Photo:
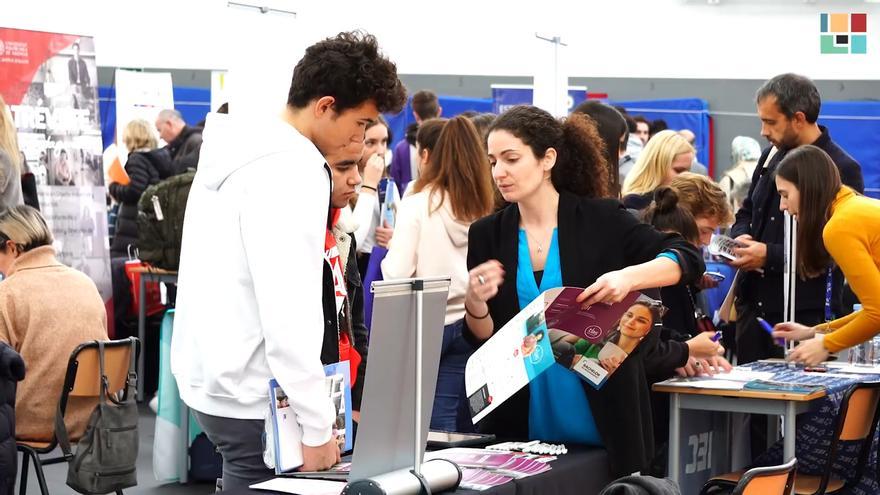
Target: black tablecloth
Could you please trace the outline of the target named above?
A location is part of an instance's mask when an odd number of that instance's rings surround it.
[[[551,463],[551,470],[543,474],[516,480],[483,492],[459,489],[452,493],[460,495],[486,494],[491,495],[541,495],[550,493],[562,495],[595,495],[614,480],[610,479],[607,455],[605,449],[577,447],[571,447],[569,453],[561,456]],[[266,495],[274,492],[245,489],[223,491],[227,495]]]

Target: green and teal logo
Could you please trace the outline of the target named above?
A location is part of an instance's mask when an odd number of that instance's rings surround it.
[[[820,18],[820,49],[822,54],[867,54],[867,13],[821,13]]]

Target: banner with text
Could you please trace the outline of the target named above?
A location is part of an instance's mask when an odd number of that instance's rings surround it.
[[[19,144],[26,166],[36,177],[41,210],[54,236],[59,261],[85,273],[94,280],[105,302],[110,300],[112,292],[110,275],[105,187],[102,160],[102,143],[98,111],[97,82],[94,42],[92,37],[4,28],[0,28],[0,92],[10,109],[18,134]]]

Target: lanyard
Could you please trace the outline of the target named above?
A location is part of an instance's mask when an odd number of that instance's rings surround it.
[[[826,281],[826,286],[824,307],[825,313],[825,321],[828,322],[833,320],[833,317],[831,305],[832,294],[833,272],[833,268],[829,267],[827,272]]]

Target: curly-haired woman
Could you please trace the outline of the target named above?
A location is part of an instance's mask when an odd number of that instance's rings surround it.
[[[562,286],[587,287],[577,300],[582,303],[619,302],[631,291],[695,280],[703,271],[703,262],[694,246],[675,234],[662,234],[639,222],[614,199],[608,199],[609,179],[601,140],[591,119],[578,113],[561,122],[537,107],[518,106],[499,116],[490,129],[487,145],[495,183],[510,206],[471,225],[468,252],[469,281],[465,299],[465,336],[477,343],[484,342],[543,291]],[[479,427],[502,436],[588,444],[607,448],[611,474],[616,477],[647,469],[653,450],[650,403],[641,354],[644,348],[657,345],[653,332],[597,391],[556,363],[488,416]]]

